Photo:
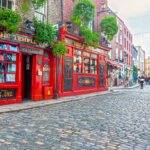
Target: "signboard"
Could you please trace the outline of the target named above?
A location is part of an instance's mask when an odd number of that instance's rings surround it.
[[[0,89],[0,99],[9,99],[16,98],[16,89]]]
[[[43,55],[44,53],[44,51],[42,50],[33,49],[33,48],[20,47],[20,51],[24,53],[33,54]]]
[[[78,86],[80,87],[91,86],[95,86],[96,85],[96,81],[95,77],[91,77],[79,76],[78,79]]]
[[[43,47],[47,47],[47,44],[44,43],[39,45],[39,44],[35,42],[37,41],[33,41],[35,40],[31,37],[26,36],[18,34],[11,34],[4,32],[0,32],[0,39],[7,40],[8,40],[21,43],[35,46],[41,47],[45,48]]]

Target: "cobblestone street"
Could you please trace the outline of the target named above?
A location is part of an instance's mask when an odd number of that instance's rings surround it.
[[[112,94],[94,97],[76,101],[53,105],[16,112],[0,114],[0,150],[150,150],[150,86],[146,86],[143,90],[139,89],[140,88],[129,90],[121,90]]]

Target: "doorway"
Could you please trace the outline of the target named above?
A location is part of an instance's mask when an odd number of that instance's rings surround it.
[[[23,78],[22,83],[22,90],[23,88],[22,92],[23,100],[29,100],[31,99],[32,87],[32,57],[34,56],[30,55],[23,55],[22,60],[23,61],[22,64],[22,73],[23,71],[22,76],[22,80]]]

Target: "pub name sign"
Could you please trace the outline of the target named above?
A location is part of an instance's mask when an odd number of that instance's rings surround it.
[[[46,47],[46,44],[44,43],[41,45],[40,45],[35,41],[34,41],[32,37],[30,37],[18,34],[11,34],[4,32],[0,32],[0,39],[6,40],[10,40],[16,42],[27,44],[35,46]]]

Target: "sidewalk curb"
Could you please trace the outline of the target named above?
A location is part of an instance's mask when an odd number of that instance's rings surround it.
[[[80,95],[68,97],[62,97],[57,99],[47,100],[33,102],[33,101],[25,103],[17,104],[12,104],[8,105],[0,106],[0,114],[4,113],[17,112],[24,110],[32,109],[34,108],[38,108],[51,105],[64,103],[68,102],[77,101],[91,97],[105,95],[111,94],[117,92],[117,90],[130,89],[136,88],[140,86],[138,84],[138,86],[127,88],[114,89],[106,91],[100,92],[91,93],[87,94]]]
[[[54,99],[50,100],[45,100],[37,102],[30,102],[18,104],[12,104],[8,105],[0,106],[1,110],[0,108],[0,114],[4,113],[17,112],[24,110],[32,109],[34,108],[38,108],[51,105],[64,103],[69,102],[76,101],[84,99],[91,97],[105,95],[111,94],[115,92],[116,91],[112,92],[108,91],[103,91],[105,92],[99,92],[87,94],[74,96],[70,97],[64,97],[57,99],[59,100]]]

